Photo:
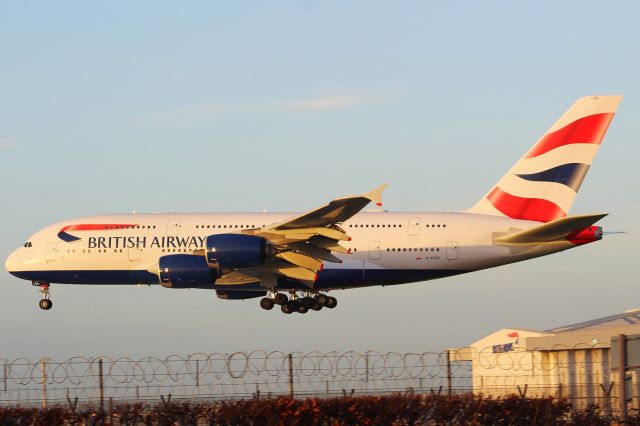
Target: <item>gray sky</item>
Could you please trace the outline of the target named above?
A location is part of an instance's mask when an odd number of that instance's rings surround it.
[[[505,325],[543,329],[640,306],[637,272],[639,197],[640,73],[638,3],[584,1],[519,3],[509,2],[300,2],[264,3],[117,1],[99,4],[82,2],[11,2],[0,7],[0,196],[3,201],[0,252],[3,259],[36,230],[58,220],[100,213],[142,211],[307,211],[335,197],[366,191],[386,181],[385,208],[392,210],[459,210],[472,206],[577,97],[596,94],[626,95],[571,213],[611,213],[602,223],[606,229],[630,231],[594,244],[541,259],[442,280],[391,287],[337,292],[338,309],[291,316],[259,310],[258,301],[222,301],[213,292],[127,287],[52,286],[54,310],[39,311],[37,289],[5,272],[0,275],[0,357],[93,355],[134,356],[253,350],[338,350],[425,351],[465,345]]]

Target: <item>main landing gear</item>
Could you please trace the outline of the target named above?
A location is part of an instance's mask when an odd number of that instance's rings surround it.
[[[39,301],[39,307],[44,310],[50,310],[53,304],[50,298],[50,294],[49,290],[50,284],[48,283],[37,282],[33,282],[32,285],[40,287],[40,291],[44,297]]]
[[[295,291],[291,291],[289,297],[283,293],[279,293],[271,289],[269,296],[265,297],[260,300],[260,306],[266,310],[271,310],[276,305],[280,305],[282,313],[289,314],[296,312],[303,314],[310,310],[319,311],[324,307],[332,309],[337,306],[337,299],[318,292],[306,291],[303,296],[299,296]]]

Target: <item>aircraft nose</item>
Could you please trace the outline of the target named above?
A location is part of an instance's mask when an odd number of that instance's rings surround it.
[[[5,262],[5,268],[8,272],[12,273],[19,270],[20,260],[19,252],[20,250],[21,249],[17,249],[12,252],[7,258]]]

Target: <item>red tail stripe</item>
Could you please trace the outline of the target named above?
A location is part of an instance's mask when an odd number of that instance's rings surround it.
[[[566,212],[554,203],[547,200],[534,198],[526,198],[515,196],[503,191],[496,186],[487,197],[494,207],[507,216],[514,219],[532,220],[542,222],[548,222],[555,219],[566,216]]]
[[[556,131],[547,134],[526,154],[524,158],[530,158],[538,156],[561,146],[577,143],[595,144],[599,145],[603,138],[613,117],[614,113],[601,113],[583,117]]]
[[[98,231],[102,230],[123,229],[132,228],[138,225],[132,224],[80,224],[78,225],[70,225],[63,228],[60,232],[71,231],[82,231],[91,230]]]

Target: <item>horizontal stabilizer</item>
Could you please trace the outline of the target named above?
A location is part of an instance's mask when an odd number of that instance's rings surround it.
[[[494,241],[509,244],[525,244],[547,242],[564,239],[594,224],[606,216],[608,214],[596,214],[594,215],[580,215],[561,218],[544,224],[539,226],[512,234],[495,238]]]

